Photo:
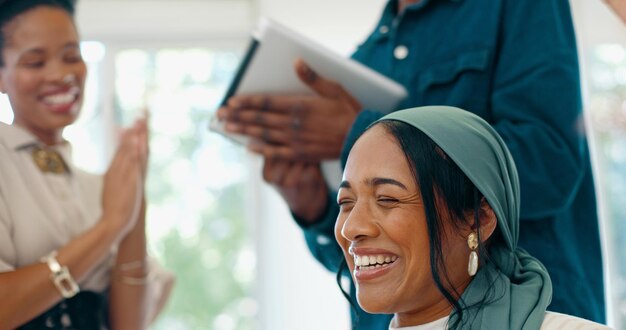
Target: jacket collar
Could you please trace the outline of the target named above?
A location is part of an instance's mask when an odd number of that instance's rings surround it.
[[[407,6],[403,14],[398,16],[398,6],[399,0],[389,0],[383,9],[382,16],[380,20],[378,25],[377,30],[382,26],[391,26],[395,20],[400,19],[405,16],[421,11],[425,6],[431,5],[438,2],[445,1],[456,3],[462,2],[464,0],[423,0],[417,3]],[[400,23],[397,20],[396,23]]]
[[[39,146],[44,147],[44,144],[38,140],[36,136],[25,129],[17,125],[9,125],[4,123],[0,123],[0,143],[4,144],[9,149],[17,151],[27,149],[29,149],[34,146]],[[66,159],[71,159],[71,145],[66,141],[61,142],[63,143],[47,148],[51,148],[57,151]]]

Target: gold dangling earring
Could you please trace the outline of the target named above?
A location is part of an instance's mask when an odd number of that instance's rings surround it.
[[[478,267],[478,256],[476,250],[478,246],[478,242],[477,233],[475,232],[471,232],[468,237],[467,242],[469,247],[471,251],[469,257],[468,268],[468,272],[469,276],[473,276],[476,274]]]

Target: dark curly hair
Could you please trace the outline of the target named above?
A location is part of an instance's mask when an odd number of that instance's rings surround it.
[[[40,6],[48,6],[63,9],[72,17],[74,17],[75,6],[76,0],[0,0],[0,67],[4,66],[4,61],[2,55],[6,42],[9,38],[8,33],[5,28],[14,19],[21,14],[27,11]]]

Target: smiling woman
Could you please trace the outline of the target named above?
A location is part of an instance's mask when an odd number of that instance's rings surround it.
[[[0,4],[0,92],[7,94],[14,116],[13,125],[0,124],[0,262],[0,296],[3,302],[0,312],[0,329],[70,329],[145,328],[157,313],[168,292],[160,272],[154,270],[146,255],[144,184],[148,155],[147,123],[145,119],[138,120],[133,127],[123,131],[117,153],[104,177],[84,172],[71,163],[69,143],[62,138],[63,129],[76,120],[83,102],[86,67],[80,52],[78,34],[73,19],[73,0],[2,0]]]
[[[495,217],[483,200],[481,221],[472,224],[474,198],[481,198],[469,180],[436,152],[437,147],[421,132],[396,122],[385,122],[374,127],[359,140],[352,152],[346,169],[344,182],[339,192],[340,217],[337,226],[343,245],[350,243],[348,252],[353,258],[354,278],[357,283],[359,302],[366,311],[391,314],[396,310],[420,310],[425,311],[416,315],[422,323],[448,315],[453,304],[462,311],[456,300],[472,278],[465,269],[470,252],[467,244],[467,237],[478,229],[483,239],[490,237],[495,227]],[[439,196],[429,189],[420,190],[408,162],[389,162],[390,159],[407,159],[404,154],[394,141],[390,131],[401,137],[415,135],[418,143],[411,150],[430,151],[417,158],[415,166],[422,185],[428,187],[437,182]],[[415,292],[421,292],[418,306],[414,306]],[[368,150],[380,150],[374,160]],[[433,203],[440,203],[440,211],[433,210]],[[385,279],[387,274],[395,278],[394,273],[400,276],[390,281]],[[436,236],[434,240],[429,240],[429,232]],[[429,259],[433,250],[434,262]],[[437,286],[432,285],[433,274]],[[442,255],[446,255],[445,264]],[[378,242],[370,239],[376,237]]]
[[[430,325],[429,329],[560,329],[566,322],[599,330],[606,327],[582,319],[546,311],[552,295],[552,285],[545,267],[536,259],[517,247],[519,220],[519,183],[513,159],[502,139],[488,123],[471,113],[452,107],[425,107],[396,112],[383,118],[372,126],[359,138],[350,152],[338,196],[340,211],[335,228],[335,234],[355,283],[358,303],[366,312],[394,314],[390,328],[418,329],[421,325]]]

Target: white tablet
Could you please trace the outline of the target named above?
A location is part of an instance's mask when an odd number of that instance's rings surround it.
[[[359,101],[364,109],[388,112],[396,109],[397,104],[409,94],[403,86],[381,74],[349,58],[343,57],[333,52],[321,45],[274,21],[262,19],[258,31],[254,36],[247,52],[222,102],[223,105],[231,96],[238,94],[254,94],[311,95],[315,93],[297,78],[294,68],[294,64],[297,58],[301,58],[315,71],[321,76],[338,82]],[[225,134],[223,130],[223,124],[214,117],[209,126],[211,130]],[[243,144],[247,143],[247,137],[230,134],[225,135]],[[335,185],[337,178],[333,178],[329,184]]]

